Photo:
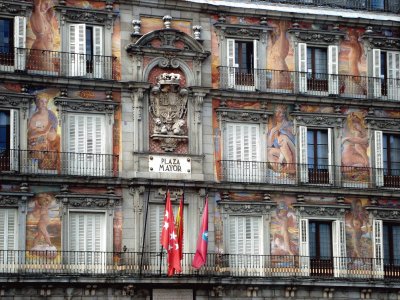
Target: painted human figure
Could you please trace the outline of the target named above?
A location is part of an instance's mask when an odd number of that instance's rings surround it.
[[[50,222],[49,213],[49,207],[51,203],[52,199],[49,194],[42,194],[39,198],[35,200],[35,204],[34,215],[39,218],[37,225],[37,233],[34,239],[34,244],[39,245],[43,243],[43,239],[48,246],[53,246],[47,228]]]

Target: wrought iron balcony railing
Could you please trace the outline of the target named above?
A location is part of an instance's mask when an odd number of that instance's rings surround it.
[[[360,280],[400,280],[400,260],[375,259],[370,258],[332,257],[317,257],[274,255],[219,254],[213,253],[208,253],[206,264],[198,270],[194,269],[191,265],[194,254],[190,253],[184,253],[181,265],[183,272],[176,275],[183,277],[261,277],[265,279],[278,277],[287,278],[313,278],[330,279],[334,278]],[[145,276],[165,276],[167,272],[166,259],[166,253],[144,252],[106,252],[84,251],[31,251],[1,250],[0,255],[0,276],[25,275],[37,276],[43,274],[53,274],[69,276],[73,275],[118,276],[130,276],[134,277]]]
[[[362,167],[327,165],[299,164],[291,164],[272,162],[244,161],[227,160],[220,160],[218,179],[224,182],[259,183],[293,185],[305,185],[310,184],[337,187],[360,188],[400,188],[400,170],[380,168]]]
[[[255,1],[260,1],[272,3],[295,4],[305,5],[310,6],[317,6],[337,8],[357,10],[363,10],[385,12],[389,12],[398,13],[400,10],[400,2],[391,0],[356,0],[358,1],[350,0],[252,0]]]
[[[0,72],[13,72],[51,76],[66,77],[80,77],[94,79],[106,79],[111,80],[116,78],[115,70],[116,66],[116,58],[111,56],[97,55],[90,55],[74,53],[54,51],[20,48],[0,48]]]
[[[16,150],[10,149],[0,151],[0,173],[7,174],[13,173],[26,174],[62,175],[81,176],[110,177],[118,177],[118,155],[85,153],[63,152],[47,151],[25,150]]]
[[[326,96],[331,95],[336,97],[378,99],[385,100],[400,101],[400,79],[345,75],[336,75],[321,73],[312,73],[292,71],[285,71],[262,69],[257,69],[251,70],[229,67],[219,66],[220,80],[220,87],[223,89],[230,89],[242,91],[261,91],[275,93],[306,94],[307,95]]]

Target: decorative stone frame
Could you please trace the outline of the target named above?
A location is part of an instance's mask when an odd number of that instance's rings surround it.
[[[352,206],[348,204],[325,204],[323,205],[317,204],[295,203],[291,206],[296,209],[296,213],[299,219],[324,220],[340,220],[344,221],[346,213],[350,212]]]
[[[106,231],[107,235],[105,240],[107,252],[113,252],[113,229],[114,213],[115,209],[121,205],[121,198],[113,194],[102,194],[93,195],[81,194],[63,193],[56,195],[56,199],[60,202],[60,209],[62,221],[62,240],[63,250],[68,250],[69,230],[69,214],[71,211],[78,212],[85,212],[92,213],[96,212],[105,213]]]
[[[2,0],[1,4],[0,5],[0,15],[11,16],[9,17],[22,16],[29,16],[30,12],[32,11],[33,5],[34,4],[25,1],[21,1],[15,0],[17,1],[12,1]]]
[[[16,221],[18,225],[18,248],[12,250],[25,250],[26,244],[26,221],[27,217],[26,217],[28,205],[27,203],[29,198],[34,196],[34,193],[22,192],[0,192],[0,208],[17,208],[17,219]]]
[[[67,24],[74,23],[83,23],[92,25],[103,26],[104,30],[103,34],[104,34],[103,44],[104,50],[104,56],[112,56],[112,42],[113,24],[118,14],[112,11],[112,5],[106,5],[106,10],[87,9],[77,8],[69,6],[63,5],[56,5],[55,9],[59,16],[60,24],[60,28],[62,40],[61,47],[63,52],[69,52],[68,36],[68,28]]]
[[[271,214],[273,210],[277,205],[277,203],[270,201],[255,201],[251,202],[237,201],[230,201],[225,196],[223,201],[217,201],[217,206],[221,207],[221,212],[223,220],[223,241],[224,253],[229,254],[229,218],[232,216],[247,216],[260,217],[262,218],[261,225],[262,226],[263,254],[266,255],[270,254],[270,244],[269,242]]]
[[[291,36],[295,44],[296,49],[297,47],[297,43],[302,42],[306,43],[313,46],[322,46],[335,45],[339,46],[340,41],[345,37],[346,33],[338,29],[330,31],[326,30],[318,30],[308,29],[296,28],[292,28],[287,31]]]
[[[361,38],[368,46],[369,50],[373,48],[377,48],[385,50],[398,51],[399,51],[400,47],[400,38],[386,37],[388,36],[380,35],[376,35],[372,33],[373,34],[364,34]]]
[[[67,122],[65,114],[66,116],[69,113],[83,112],[84,113],[102,114],[108,116],[108,122],[104,123],[105,129],[105,137],[113,137],[114,112],[118,109],[119,105],[113,101],[107,100],[94,100],[80,99],[61,97],[55,97],[54,103],[58,110],[60,122],[61,127],[66,127]],[[105,147],[106,154],[111,154],[113,145],[112,144],[112,140],[105,143]],[[68,145],[68,137],[65,131],[69,128],[64,128],[62,136],[62,145]]]
[[[395,208],[391,207],[389,208],[385,207],[371,206],[367,206],[366,209],[369,213],[370,217],[374,219],[380,219],[384,221],[393,221],[400,222],[400,208]]]

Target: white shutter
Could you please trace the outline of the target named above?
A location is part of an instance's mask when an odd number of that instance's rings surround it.
[[[85,24],[69,24],[69,45],[70,59],[69,63],[70,69],[69,76],[82,76],[86,75],[86,29]]]
[[[307,91],[307,47],[306,43],[298,43],[298,79],[299,77],[298,84],[298,88],[300,93],[306,93]]]
[[[308,181],[308,171],[307,150],[307,127],[305,126],[299,126],[298,130],[299,136],[299,161],[300,167],[299,165],[300,173],[300,182],[305,183],[309,182]]]
[[[345,225],[343,221],[339,220],[336,220],[332,222],[333,232],[332,238],[333,240],[333,249],[334,271],[334,277],[343,277],[346,273],[346,244],[345,229]]]
[[[382,220],[374,220],[373,223],[373,236],[374,240],[373,250],[374,264],[373,262],[375,278],[376,277],[381,279],[384,275],[383,253],[383,224]]]
[[[227,78],[228,88],[234,88],[235,84],[235,72],[236,74],[235,66],[236,68],[235,59],[235,40],[233,39],[227,39]]]
[[[373,94],[375,98],[380,98],[381,96],[381,50],[379,49],[373,49],[372,52],[372,67],[373,75],[372,73],[373,79]]]
[[[10,149],[11,147],[10,154],[10,170],[18,171],[19,165],[19,110],[11,109],[10,112]]]
[[[254,84],[256,89],[260,88],[259,87],[259,75],[260,73],[258,69],[259,68],[258,63],[259,58],[258,55],[258,40],[254,40],[253,43],[253,67],[254,73],[253,71],[254,80]]]
[[[388,98],[391,100],[400,100],[400,52],[387,52],[387,59],[388,81]]]
[[[380,187],[384,185],[384,176],[383,155],[383,135],[382,131],[376,131],[374,132],[375,150],[375,182],[377,187]]]
[[[328,128],[328,160],[329,182],[330,184],[334,184],[335,168],[334,158],[333,139],[333,130],[332,128]]]
[[[159,253],[161,248],[160,240],[162,229],[162,223],[164,219],[164,211],[165,207],[162,205],[150,205],[149,217],[148,224],[150,230],[149,235],[149,248],[151,252],[154,252]]]
[[[18,240],[17,227],[17,209],[0,209],[0,272],[8,272],[15,271],[15,263],[18,258],[18,254],[16,250],[18,250],[17,245]]]
[[[307,276],[308,276],[310,272],[310,268],[309,247],[309,220],[307,219],[300,219],[299,233],[300,249],[299,247],[300,261],[300,268],[302,275]]]
[[[338,46],[334,45],[330,45],[329,47],[328,45],[328,62],[329,84],[329,94],[335,95],[339,93],[339,86],[338,65],[338,53],[339,51]]]
[[[93,68],[93,73],[94,78],[103,78],[104,74],[104,61],[103,50],[104,46],[103,41],[103,27],[99,26],[93,26],[93,39],[94,49]]]
[[[14,60],[14,66],[16,70],[25,70],[26,66],[26,17],[21,16],[17,16],[15,17],[14,18],[14,47],[15,51]]]

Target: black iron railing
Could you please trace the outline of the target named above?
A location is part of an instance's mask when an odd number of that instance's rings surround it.
[[[50,76],[77,77],[81,77],[93,79],[116,79],[115,69],[117,61],[115,57],[100,55],[90,55],[74,53],[54,51],[21,48],[0,48],[0,71],[7,72],[21,72],[30,74],[34,74]]]
[[[191,267],[194,254],[185,252],[181,263],[182,272],[175,276],[218,277],[261,277],[265,278],[280,277],[294,277],[333,278],[367,280],[400,280],[400,260],[391,260],[367,258],[335,257],[325,257],[321,258],[304,256],[225,254],[208,253],[205,265],[198,270]],[[88,251],[33,251],[1,250],[0,255],[0,276],[13,274],[17,275],[42,274],[75,275],[91,275],[148,276],[165,276],[167,272],[166,253],[144,252],[110,252]]]
[[[382,78],[361,76],[343,75],[335,75],[323,73],[312,73],[292,71],[285,71],[262,69],[255,69],[251,70],[231,67],[219,66],[220,80],[220,87],[223,89],[231,89],[243,91],[261,91],[277,93],[306,94],[320,96],[326,96],[330,95],[351,98],[361,98],[389,100],[396,101],[400,101],[400,79],[392,78]]]
[[[337,8],[357,10],[362,10],[384,12],[391,12],[396,13],[400,12],[400,2],[391,0],[356,0],[358,1],[350,0],[289,0],[251,0],[254,1],[260,1],[270,3],[295,4],[305,5],[310,6],[317,6]]]
[[[292,164],[273,162],[245,161],[226,160],[219,161],[219,180],[227,182],[258,183],[294,185],[313,184],[337,187],[362,188],[374,188],[378,187],[391,188],[400,188],[400,170],[380,168],[349,166],[327,165],[299,164]]]
[[[7,173],[33,174],[56,175],[88,176],[105,177],[118,177],[118,155],[106,154],[84,153],[47,151],[27,150],[16,150],[10,149],[0,151],[0,173]]]

